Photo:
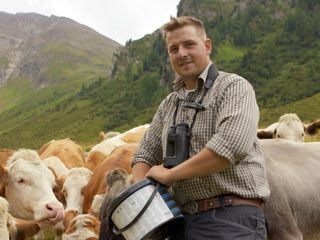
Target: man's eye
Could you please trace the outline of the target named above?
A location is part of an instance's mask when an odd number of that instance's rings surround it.
[[[178,48],[170,48],[169,51],[169,53],[176,53],[178,50]]]

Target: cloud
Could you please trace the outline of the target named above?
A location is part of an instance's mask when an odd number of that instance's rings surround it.
[[[34,12],[48,16],[52,15],[68,17],[80,23],[90,27],[102,34],[123,44],[130,39],[137,39],[142,37],[146,34],[151,33],[170,19],[170,16],[176,16],[177,8],[179,0],[9,0],[0,0],[1,7],[1,11],[12,13],[21,12]]]

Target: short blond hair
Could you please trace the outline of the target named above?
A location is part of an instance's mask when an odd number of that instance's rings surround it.
[[[201,20],[198,19],[194,17],[188,16],[181,16],[179,17],[171,17],[170,21],[162,26],[160,30],[163,38],[166,42],[166,37],[168,32],[171,32],[177,29],[181,28],[185,26],[194,26],[196,29],[199,36],[204,38],[205,39],[207,35],[205,30],[204,25]]]

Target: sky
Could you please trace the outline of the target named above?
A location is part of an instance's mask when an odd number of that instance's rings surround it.
[[[165,23],[170,20],[170,16],[176,16],[177,10],[177,6],[180,0],[0,0],[0,11],[14,14],[18,12],[33,12],[48,16],[53,15],[67,17],[87,26],[104,35],[124,45],[130,39],[135,40],[153,32]]]

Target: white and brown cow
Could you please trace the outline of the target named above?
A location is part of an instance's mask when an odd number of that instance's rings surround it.
[[[123,133],[115,132],[108,132],[106,135],[104,132],[100,132],[99,137],[101,142],[93,147],[88,154],[86,162],[86,167],[93,171],[114,149],[120,146],[130,143],[139,143],[151,124],[145,124],[140,126],[133,128]]]
[[[89,169],[93,171],[100,163],[102,163],[105,158],[110,155],[113,150],[118,147],[121,146],[125,145],[126,143],[116,136],[110,138],[108,138],[91,148],[91,150],[89,151],[85,166]]]
[[[319,229],[320,223],[320,166],[320,142],[295,142],[278,139],[273,140],[260,140],[262,150],[266,157],[267,174],[271,192],[270,197],[265,206],[265,214],[268,221],[269,228],[268,239],[273,240],[313,240],[320,239],[320,233]]]
[[[9,210],[12,216],[28,220],[34,220],[40,224],[40,226],[51,225],[51,226],[63,220],[63,206],[56,198],[52,190],[55,179],[53,174],[42,162],[36,151],[22,149],[15,152],[8,160],[6,169],[2,168],[1,172],[5,175],[3,182],[5,182],[5,196],[9,203]]]
[[[78,214],[82,214],[83,210],[83,202],[85,189],[90,178],[92,174],[92,173],[89,169],[82,167],[78,168],[72,168],[67,176],[63,185],[63,193],[65,197],[66,201],[66,207],[65,211],[71,210],[75,210]]]
[[[122,134],[118,132],[108,132],[106,135],[104,132],[100,132],[99,135],[99,137],[101,141],[110,138],[116,137],[120,139],[126,143],[139,143],[141,140],[146,131],[149,129],[150,125],[151,124],[146,124],[130,129]]]
[[[8,202],[5,198],[1,197],[0,198],[0,239],[3,240],[24,240],[29,237],[33,236],[39,232],[40,228],[38,224],[34,221],[28,221],[12,217],[8,210],[9,209]]]
[[[117,168],[121,168],[125,170],[129,175],[132,171],[131,165],[130,167],[132,157],[136,150],[139,144],[127,144],[117,148],[94,170],[92,175],[88,183],[85,191],[84,196],[83,213],[93,213],[98,216],[101,205],[105,194],[107,190],[107,186],[104,180],[108,172],[112,170]]]
[[[281,116],[278,122],[274,123],[266,128],[264,129],[258,129],[257,134],[258,138],[263,139],[273,138],[278,139],[286,139],[291,141],[302,142],[304,141],[305,134],[314,135],[320,127],[320,120],[317,120],[311,123],[307,124],[302,123],[300,119],[297,114],[292,113],[288,113]]]
[[[47,143],[38,150],[39,156],[40,154],[41,159],[46,159],[46,158],[54,156],[59,158],[64,164],[68,169],[75,167],[84,167],[85,165],[85,159],[84,152],[81,146],[70,139],[66,137],[66,139],[55,140],[51,140],[51,141]]]
[[[65,232],[62,236],[62,240],[97,240],[99,236],[100,228],[100,221],[94,216],[90,214],[80,214],[76,216],[71,218],[70,222],[66,223],[66,228]]]
[[[59,158],[55,156],[53,156],[43,159],[43,163],[48,167],[52,169],[56,175],[57,178],[64,177],[62,176],[67,176],[69,172],[70,171],[60,159],[61,158]]]

